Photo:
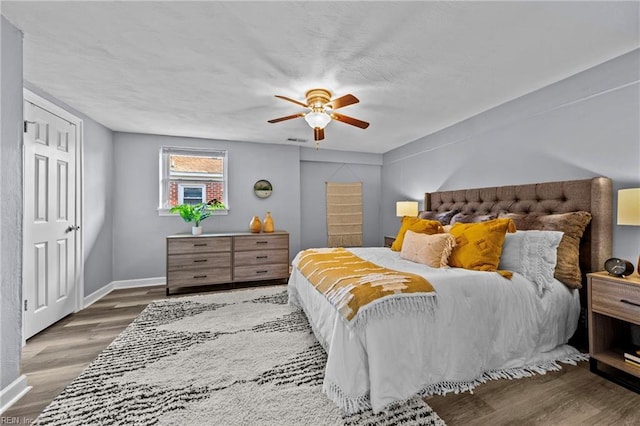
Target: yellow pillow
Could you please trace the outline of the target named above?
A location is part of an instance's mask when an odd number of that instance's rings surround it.
[[[447,262],[452,250],[455,245],[455,237],[447,233],[442,233],[430,235],[426,234],[421,234],[408,230],[405,234],[402,249],[400,253],[401,258],[409,260],[417,263],[421,263],[434,268],[439,268],[447,266]]]
[[[506,231],[515,232],[516,228],[514,222],[510,219],[495,219],[489,221],[477,223],[458,223],[454,224],[449,232],[456,238],[456,245],[449,258],[449,266],[482,271],[497,271],[500,259]]]
[[[409,230],[419,233],[426,234],[431,234],[442,233],[443,229],[441,224],[439,221],[423,219],[416,217],[404,216],[402,219],[402,225],[391,247],[391,250],[396,251],[401,251],[405,233]]]

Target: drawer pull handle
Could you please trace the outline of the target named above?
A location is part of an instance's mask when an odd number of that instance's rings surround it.
[[[201,263],[206,262],[209,260],[205,259],[197,259],[192,262],[197,263]]]
[[[255,272],[258,274],[263,274],[269,272],[266,270],[259,270]]]
[[[262,255],[264,256],[256,256],[256,259],[266,259],[269,257],[266,255]]]
[[[192,278],[196,279],[202,279],[207,277],[207,275],[197,275]]]
[[[621,299],[620,302],[634,306],[639,307],[640,307],[640,304],[638,303],[633,302],[625,299]]]
[[[200,243],[198,244],[193,244],[195,248],[196,247],[206,247],[207,245],[207,243]]]

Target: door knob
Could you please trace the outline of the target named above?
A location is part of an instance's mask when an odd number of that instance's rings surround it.
[[[71,225],[64,231],[67,233],[71,232],[72,231],[76,231],[80,229],[80,226],[76,225]]]

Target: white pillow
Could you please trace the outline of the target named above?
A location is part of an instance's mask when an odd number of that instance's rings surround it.
[[[506,234],[502,250],[500,262],[498,269],[511,271],[519,273],[537,285],[537,295],[542,296],[545,290],[550,290],[554,279],[554,273],[557,261],[557,249],[564,232],[554,231],[529,230]]]

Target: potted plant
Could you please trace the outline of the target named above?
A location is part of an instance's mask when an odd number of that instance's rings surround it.
[[[200,224],[202,221],[211,216],[214,210],[220,210],[226,208],[224,204],[216,199],[214,199],[207,203],[191,204],[182,204],[174,206],[170,210],[171,213],[178,213],[185,222],[189,223],[193,222],[192,229],[192,235],[198,235],[202,234],[202,228]]]

